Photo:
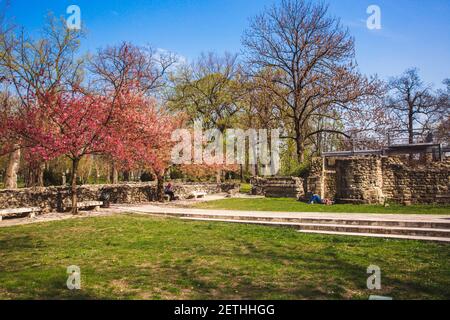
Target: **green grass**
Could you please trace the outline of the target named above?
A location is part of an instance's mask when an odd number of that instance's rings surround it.
[[[391,296],[395,299],[450,299],[450,245],[426,242],[350,237],[300,234],[291,229],[219,223],[195,222],[127,215],[68,220],[4,228],[0,228],[0,299],[180,299],[366,299],[372,294]],[[382,290],[372,292],[366,288],[367,267],[373,264],[381,268]],[[81,291],[71,291],[66,288],[66,268],[74,264],[81,268]]]
[[[241,183],[240,190],[241,193],[247,193],[247,194],[251,192],[252,188],[252,185],[248,183]]]
[[[398,214],[450,214],[450,205],[419,205],[405,206],[396,204],[392,204],[387,207],[379,205],[362,205],[340,204],[331,206],[319,205],[312,205],[291,199],[283,198],[270,198],[244,199],[237,198],[233,199],[227,199],[195,204],[195,208],[206,209],[224,209],[233,210],[256,211],[270,211],[293,212],[320,212],[355,213],[383,213],[387,214],[391,213]]]

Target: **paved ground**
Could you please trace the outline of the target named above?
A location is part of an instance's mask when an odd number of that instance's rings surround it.
[[[188,208],[194,203],[217,200],[226,198],[226,194],[219,194],[215,195],[209,195],[202,199],[188,200],[184,200],[168,203],[159,203],[128,205],[112,205],[110,209],[100,209],[100,211],[82,211],[79,215],[74,216],[70,213],[51,213],[38,216],[32,219],[27,218],[17,219],[5,219],[0,222],[0,227],[4,227],[18,225],[53,221],[78,218],[84,218],[96,216],[106,216],[121,213],[156,214],[176,213],[195,214],[200,214],[213,217],[216,215],[227,216],[255,217],[296,218],[328,218],[368,220],[376,219],[377,220],[411,221],[444,222],[450,222],[450,217],[445,215],[410,215],[404,214],[400,215],[394,214],[383,214],[327,213],[282,212],[248,211],[217,210],[203,209],[198,209]],[[235,196],[245,198],[256,197],[246,195],[237,195]]]
[[[113,206],[109,209],[101,209],[98,211],[80,211],[79,215],[74,216],[70,212],[64,213],[55,212],[37,216],[34,218],[16,218],[12,219],[4,218],[0,223],[0,227],[5,227],[28,224],[54,221],[78,218],[84,218],[110,215],[127,212],[136,212],[133,210],[141,208],[145,211],[145,208],[167,208],[169,207],[184,208],[196,203],[224,199],[226,198],[227,194],[223,193],[224,194],[207,195],[205,198],[188,200],[183,200],[167,203],[150,204],[130,205],[117,205]],[[247,195],[239,195],[234,196],[244,198],[251,197]],[[138,212],[142,214],[142,211]]]

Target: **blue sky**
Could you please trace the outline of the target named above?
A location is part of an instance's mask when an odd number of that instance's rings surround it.
[[[238,52],[242,49],[241,38],[243,31],[248,25],[248,19],[278,0],[88,0],[10,0],[11,4],[8,14],[18,24],[22,25],[31,32],[37,32],[44,22],[47,14],[50,10],[57,16],[65,15],[66,9],[69,5],[76,4],[81,8],[82,20],[88,31],[87,37],[83,44],[83,49],[92,51],[97,48],[125,40],[138,44],[150,44],[155,47],[170,50],[191,60],[202,52],[213,51],[221,53],[225,51]],[[361,71],[367,74],[377,74],[384,79],[400,74],[409,67],[418,67],[424,80],[439,87],[442,80],[450,77],[450,0],[329,0],[331,14],[341,18],[356,40],[357,58]],[[376,4],[381,8],[382,18],[382,30],[366,29],[367,7],[372,4]]]

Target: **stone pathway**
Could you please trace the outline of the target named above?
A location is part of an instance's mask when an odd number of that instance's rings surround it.
[[[131,205],[114,205],[108,209],[101,209],[98,211],[80,211],[79,215],[74,216],[70,212],[64,213],[55,212],[39,215],[34,218],[11,218],[13,219],[4,218],[0,223],[0,228],[5,227],[29,224],[35,223],[39,223],[69,219],[84,218],[104,216],[109,216],[114,214],[118,214],[126,212],[132,212],[136,208],[164,208],[168,207],[185,208],[197,203],[224,199],[228,198],[226,193],[220,193],[222,194],[207,195],[205,198],[180,200],[172,202]],[[260,198],[243,194],[239,194],[232,197],[245,198]]]
[[[166,216],[186,220],[248,224],[256,224],[277,227],[286,227],[295,228],[298,232],[334,235],[359,236],[370,237],[450,242],[450,215],[388,214],[329,213],[299,212],[276,212],[254,211],[221,210],[182,208],[171,205],[164,206],[152,204],[145,205],[125,206],[117,205],[112,207],[119,212],[129,212],[146,215]]]
[[[192,205],[198,203],[223,199],[227,198],[227,194],[217,194],[215,195],[208,195],[204,198],[162,203],[155,203],[128,205],[113,205],[108,209],[102,209],[98,211],[84,211],[75,217],[69,213],[53,213],[41,215],[34,218],[6,219],[0,222],[0,227],[4,227],[69,219],[105,216],[124,213],[132,213],[144,215],[170,216],[171,217],[191,220],[257,224],[276,226],[288,226],[297,228],[299,232],[333,234],[361,235],[366,236],[400,238],[424,240],[441,240],[450,241],[450,215],[442,215],[393,214],[341,213],[285,212],[248,211],[230,210],[195,209]],[[239,194],[232,197],[247,198],[260,198],[253,196]]]
[[[180,213],[191,214],[195,214],[214,217],[215,216],[222,216],[257,217],[286,218],[320,218],[341,219],[364,220],[369,220],[414,221],[425,222],[423,221],[450,222],[450,215],[431,215],[409,214],[389,214],[351,213],[299,212],[282,212],[260,211],[216,210],[218,209],[195,209],[186,206],[193,203],[192,201],[181,204],[170,203],[164,204],[157,204],[119,205],[113,205],[111,209],[118,212],[125,212],[145,214],[163,214],[172,213],[176,214]]]
[[[74,219],[87,218],[92,217],[107,216],[118,213],[116,210],[105,209],[101,209],[98,211],[82,211],[77,215],[73,215],[69,212],[63,213],[56,212],[39,215],[34,218],[11,218],[13,219],[4,218],[0,223],[0,228],[13,226],[30,224],[37,223],[42,223],[61,220]]]

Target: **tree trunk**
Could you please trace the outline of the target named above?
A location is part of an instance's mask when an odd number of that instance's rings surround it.
[[[410,108],[408,116],[408,128],[409,140],[409,144],[413,144],[414,142],[414,121],[413,110]]]
[[[299,163],[300,164],[304,162],[304,149],[303,139],[300,137],[302,136],[297,136],[296,141],[296,147],[297,159]]]
[[[156,195],[157,199],[155,200],[163,202],[164,200],[164,175],[158,174],[157,176],[156,174],[157,182],[157,193]]]
[[[45,162],[41,162],[43,163],[40,163],[37,169],[36,179],[37,177],[36,185],[39,187],[44,187],[44,176],[45,166],[46,166]]]
[[[5,188],[8,189],[15,189],[18,187],[17,182],[18,178],[17,175],[19,168],[20,162],[21,150],[17,147],[16,146],[16,150],[12,152],[9,156],[7,168],[5,178]]]
[[[99,162],[95,161],[95,184],[98,184],[100,175],[99,172],[99,168],[98,163]]]
[[[119,174],[115,162],[112,163],[111,172],[111,178],[112,184],[118,184],[119,180]]]
[[[216,174],[216,182],[217,184],[221,184],[222,178],[222,171],[221,169],[217,169]]]
[[[41,163],[37,166],[32,165],[34,166],[29,167],[28,172],[27,180],[26,183],[27,187],[43,187],[44,185],[44,177],[45,163]]]
[[[79,160],[80,159],[76,158],[72,160],[72,173],[71,190],[72,210],[72,214],[74,215],[78,214],[77,200],[77,180],[78,170]]]
[[[93,168],[93,163],[95,160],[94,161],[94,156],[91,156],[91,158],[89,162],[89,167],[85,183],[89,184],[90,178],[92,174]]]

